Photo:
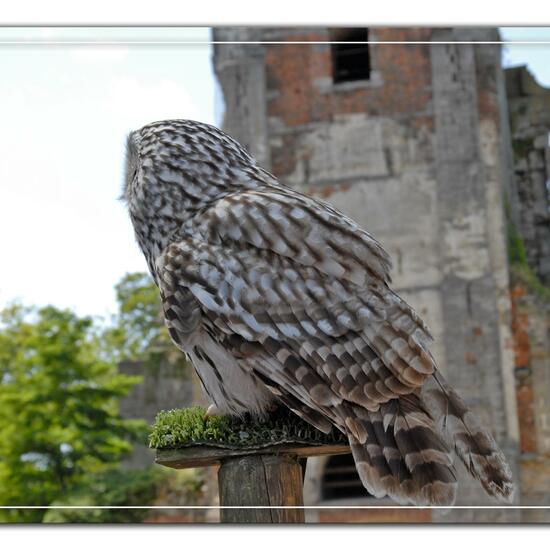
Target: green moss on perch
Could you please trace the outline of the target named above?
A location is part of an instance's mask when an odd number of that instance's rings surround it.
[[[196,446],[220,447],[229,449],[258,448],[281,444],[322,445],[347,445],[347,439],[343,434],[335,430],[326,435],[302,420],[291,412],[280,409],[263,421],[254,420],[246,417],[242,419],[219,416],[205,418],[205,409],[201,407],[190,407],[192,408],[162,411],[158,414],[149,441],[150,447],[159,450]]]

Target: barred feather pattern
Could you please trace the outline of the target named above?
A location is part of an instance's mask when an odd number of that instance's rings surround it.
[[[125,184],[123,193],[138,242],[161,294],[167,328],[175,344],[188,355],[207,394],[220,411],[237,416],[249,412],[260,416],[279,402],[325,433],[337,428],[348,436],[359,475],[368,491],[378,497],[388,496],[400,503],[449,505],[454,502],[457,484],[453,461],[456,455],[489,494],[506,501],[511,498],[513,487],[510,470],[494,439],[439,373],[429,347],[431,337],[428,328],[409,305],[390,289],[390,259],[378,242],[364,229],[329,205],[284,186],[262,169],[234,139],[212,126],[182,119],[151,123],[128,137]]]

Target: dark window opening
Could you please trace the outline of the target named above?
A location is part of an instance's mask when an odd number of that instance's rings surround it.
[[[358,28],[356,29],[342,29],[336,30],[331,33],[331,40],[338,42],[348,42],[344,44],[333,43],[331,48],[332,52],[333,76],[334,83],[338,83],[362,80],[369,80],[371,69],[369,48],[368,39],[368,29],[364,28]]]
[[[339,455],[330,457],[326,464],[323,476],[322,485],[322,496],[323,500],[341,499],[346,499],[372,496],[368,492],[363,485],[357,472],[356,467],[351,454]]]

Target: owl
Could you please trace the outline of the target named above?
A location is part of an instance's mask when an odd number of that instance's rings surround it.
[[[325,434],[335,428],[347,435],[360,478],[369,493],[377,497],[388,496],[399,503],[422,505],[451,505],[458,487],[454,461],[456,455],[489,494],[506,502],[514,492],[511,473],[504,456],[492,437],[437,369],[430,347],[430,331],[413,309],[390,288],[390,259],[379,243],[359,225],[328,204],[287,187],[259,165],[238,142],[214,126],[188,120],[169,120],[152,123],[128,135],[124,196],[138,242],[160,293],[167,328],[175,345],[187,354],[213,406],[209,410],[231,415],[251,414],[260,417],[277,405],[285,406]]]

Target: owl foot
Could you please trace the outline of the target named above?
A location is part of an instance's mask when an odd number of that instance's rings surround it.
[[[204,420],[207,420],[208,418],[221,415],[221,412],[215,404],[210,404],[207,409],[204,415]]]

